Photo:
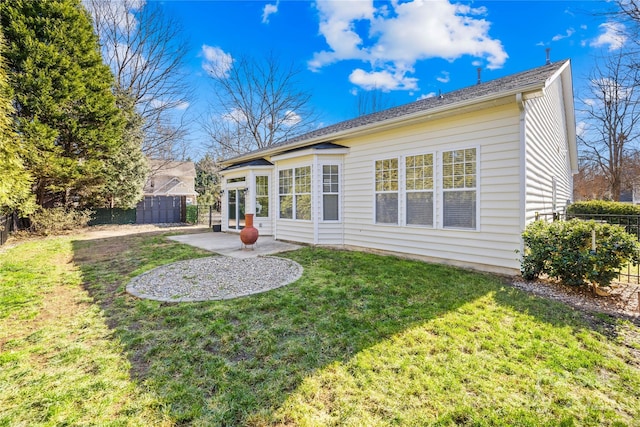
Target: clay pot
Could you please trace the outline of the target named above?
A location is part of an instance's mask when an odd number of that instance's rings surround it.
[[[253,245],[257,241],[259,234],[258,230],[253,225],[253,218],[254,214],[245,214],[245,227],[241,230],[240,234],[240,238],[243,244],[248,245]]]

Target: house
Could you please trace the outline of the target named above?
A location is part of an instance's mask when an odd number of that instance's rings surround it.
[[[197,203],[197,193],[195,190],[195,182],[196,172],[194,162],[188,161],[149,160],[150,174],[143,190],[145,196],[155,197],[164,196],[181,196],[185,197],[188,205]]]
[[[519,273],[520,261],[516,251],[522,249],[521,231],[539,213],[561,211],[572,199],[573,174],[578,170],[571,64],[566,60],[470,87],[346,121],[301,135],[283,143],[225,160],[222,164],[222,229],[228,233],[243,229],[245,213],[255,213],[254,224],[262,235],[271,235],[280,240],[404,255],[425,260],[508,274]]]
[[[137,223],[173,223],[186,222],[186,206],[197,203],[197,193],[195,189],[195,180],[196,174],[194,162],[188,161],[149,160],[149,176],[143,190],[144,194],[143,200],[137,204]]]

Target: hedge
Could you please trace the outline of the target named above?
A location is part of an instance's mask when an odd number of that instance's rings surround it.
[[[584,201],[576,202],[568,206],[567,211],[568,215],[574,214],[583,215],[640,215],[640,206],[634,205],[630,203],[596,200],[591,201]]]
[[[522,235],[525,245],[521,266],[522,277],[531,281],[542,275],[558,279],[569,285],[582,285],[591,283],[606,287],[618,276],[620,268],[630,262],[638,263],[640,259],[640,244],[635,236],[626,232],[623,226],[576,219],[566,221],[549,222],[543,221],[536,221],[528,225]],[[595,229],[596,237],[596,251],[592,250],[592,234]]]

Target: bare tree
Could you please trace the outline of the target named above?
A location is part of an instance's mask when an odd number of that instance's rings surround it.
[[[361,116],[381,111],[391,107],[388,94],[375,87],[374,89],[366,91],[359,91],[357,95],[357,116]]]
[[[301,71],[292,65],[282,65],[275,56],[269,55],[262,61],[244,57],[218,67],[210,67],[208,71],[216,87],[217,103],[211,107],[212,112],[203,125],[210,136],[214,150],[223,158],[270,146],[284,141],[311,128],[315,118],[309,103],[310,94],[299,88],[300,84],[297,78]]]
[[[188,105],[191,92],[182,70],[182,66],[188,47],[182,36],[183,32],[182,27],[176,19],[163,13],[162,5],[157,2],[145,2],[145,0],[83,0],[94,20],[94,26],[99,37],[105,61],[112,68],[118,85],[116,89],[133,97],[138,112],[143,120],[144,139],[142,149],[146,156],[152,158],[180,157],[187,127],[183,116],[184,110]]]
[[[609,199],[611,198],[609,184],[607,178],[602,172],[600,167],[593,162],[587,161],[581,163],[578,174],[574,175],[573,179],[574,191],[574,198],[576,201]]]
[[[607,179],[611,198],[618,201],[624,184],[623,178],[629,162],[638,150],[638,143],[640,114],[640,93],[637,85],[640,80],[640,70],[633,62],[633,57],[621,49],[610,53],[597,62],[589,78],[589,93],[580,99],[579,112],[582,116],[583,130],[579,137],[582,148],[581,153],[583,162],[593,162]]]

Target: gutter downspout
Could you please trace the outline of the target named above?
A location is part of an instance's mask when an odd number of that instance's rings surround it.
[[[519,205],[520,217],[520,230],[524,231],[526,224],[526,209],[527,205],[526,201],[527,195],[527,166],[526,143],[525,133],[526,129],[526,110],[523,95],[521,92],[516,94],[516,103],[520,112],[519,125],[519,139],[520,181],[520,187],[519,191],[520,195]],[[519,248],[521,254],[524,250],[524,244],[522,239],[520,239]]]

